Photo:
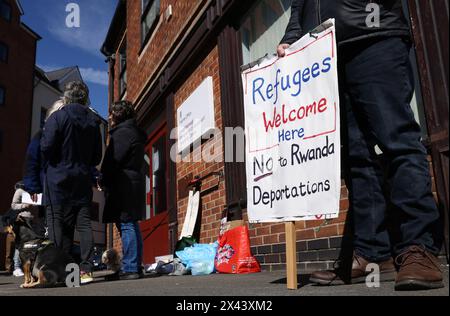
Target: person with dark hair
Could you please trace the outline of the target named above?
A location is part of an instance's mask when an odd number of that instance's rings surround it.
[[[75,225],[80,236],[81,252],[81,283],[86,284],[93,281],[91,264],[89,262],[93,247],[93,237],[91,219],[91,208],[93,196],[92,187],[92,168],[100,164],[102,157],[102,142],[99,124],[99,120],[87,105],[89,98],[89,89],[84,83],[76,81],[66,84],[64,95],[64,107],[50,116],[44,127],[41,142],[42,159],[45,163],[44,168],[45,177],[44,182],[44,202],[47,213],[47,222],[49,233],[49,239],[68,254],[71,253],[74,237]]]
[[[111,123],[110,138],[101,171],[103,177],[102,181],[106,194],[106,201],[103,218],[105,223],[115,223],[122,238],[123,259],[122,272],[118,277],[123,280],[140,279],[142,269],[143,241],[138,223],[142,218],[145,211],[145,185],[144,160],[146,135],[138,128],[135,118],[135,112],[131,103],[126,101],[122,101],[114,104],[111,109],[110,119]]]
[[[292,4],[292,15],[284,37],[278,47],[278,56],[284,57],[289,46],[330,17],[336,20],[336,35],[339,47],[339,80],[344,122],[346,129],[345,138],[348,169],[347,185],[350,191],[353,228],[353,243],[354,251],[353,262],[333,271],[315,272],[311,277],[312,282],[324,285],[365,282],[370,272],[367,268],[370,263],[379,264],[381,281],[396,280],[395,290],[433,289],[443,287],[443,277],[438,259],[440,234],[438,227],[440,215],[431,190],[431,180],[426,150],[421,141],[421,130],[414,117],[410,104],[414,90],[414,78],[409,56],[411,44],[409,27],[400,0],[384,1],[369,1],[373,5],[378,6],[381,24],[375,28],[368,25],[367,1],[345,0],[294,0]],[[391,244],[386,214],[389,202],[402,221],[399,226],[401,240]],[[385,198],[383,173],[375,152],[376,145],[381,149],[388,164],[389,201]],[[394,254],[399,271],[395,278]]]

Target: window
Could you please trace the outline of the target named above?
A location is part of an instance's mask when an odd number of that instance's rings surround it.
[[[141,40],[142,46],[146,46],[145,45],[149,39],[152,32],[156,26],[159,19],[160,13],[160,0],[142,0],[141,33]]]
[[[127,39],[125,38],[119,52],[119,74],[120,72],[119,79],[119,87],[120,97],[123,97],[127,89],[127,54],[126,49],[127,51]]]
[[[1,42],[0,43],[0,62],[2,62],[6,63],[8,59],[8,47],[5,43]]]
[[[5,89],[1,86],[0,87],[0,106],[4,105],[6,101],[6,93]]]
[[[146,148],[145,162],[146,180],[146,221],[160,214],[167,212],[168,208],[167,174],[167,155],[166,151],[167,147],[167,135],[164,129],[153,138],[150,141]]]
[[[268,54],[272,54],[276,52],[276,47],[283,37],[290,18],[290,10],[291,0],[282,0],[278,1],[266,0],[258,0],[244,19],[241,25],[241,32],[243,56],[244,65],[252,62]]]
[[[152,175],[153,203],[153,207],[154,215],[157,215],[167,211],[167,181],[166,177],[167,173],[166,166],[167,168],[166,151],[166,139],[165,134],[155,142],[152,147]]]
[[[8,21],[11,21],[11,6],[3,0],[0,0],[0,17]]]

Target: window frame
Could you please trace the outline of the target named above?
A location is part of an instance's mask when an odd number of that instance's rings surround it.
[[[3,0],[0,0],[0,18],[8,22],[11,22],[12,18],[12,6],[10,4]],[[9,9],[8,14],[8,16],[3,16],[2,11],[2,9],[5,7]]]
[[[0,56],[0,62],[4,63],[8,63],[9,55],[9,48],[7,44],[1,41],[0,42],[0,50],[3,47],[5,50],[5,57],[4,61]]]
[[[119,60],[118,58],[119,66],[119,90],[120,98],[124,98],[123,97],[127,91],[127,39],[126,36],[122,44],[119,49]]]
[[[141,0],[141,18],[140,22],[141,26],[140,25],[141,33],[141,52],[143,49],[147,44],[155,29],[159,22],[161,15],[161,1],[159,0],[149,0],[146,7],[144,7],[144,1],[146,0]],[[154,20],[149,28],[148,32],[144,36],[144,22],[146,19],[153,5],[157,5],[157,13]]]

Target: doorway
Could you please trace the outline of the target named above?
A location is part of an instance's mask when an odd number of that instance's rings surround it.
[[[144,249],[143,260],[145,264],[150,264],[155,263],[155,257],[168,255],[170,251],[169,238],[169,223],[168,200],[167,194],[168,192],[168,177],[167,128],[165,124],[150,136],[146,148],[145,158],[147,170],[146,179],[146,214],[145,219],[140,224],[144,245]]]

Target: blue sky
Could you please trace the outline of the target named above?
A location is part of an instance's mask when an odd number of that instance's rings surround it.
[[[37,65],[47,71],[72,66],[79,66],[84,79],[89,86],[91,93],[90,97],[92,105],[102,116],[107,117],[108,87],[108,67],[105,62],[105,58],[99,51],[104,41],[117,4],[117,0],[20,0],[25,13],[21,20],[41,36],[42,40],[38,43],[37,58]],[[66,26],[66,19],[69,14],[66,10],[66,6],[70,3],[75,3],[79,5],[80,11],[80,28],[70,28]]]

